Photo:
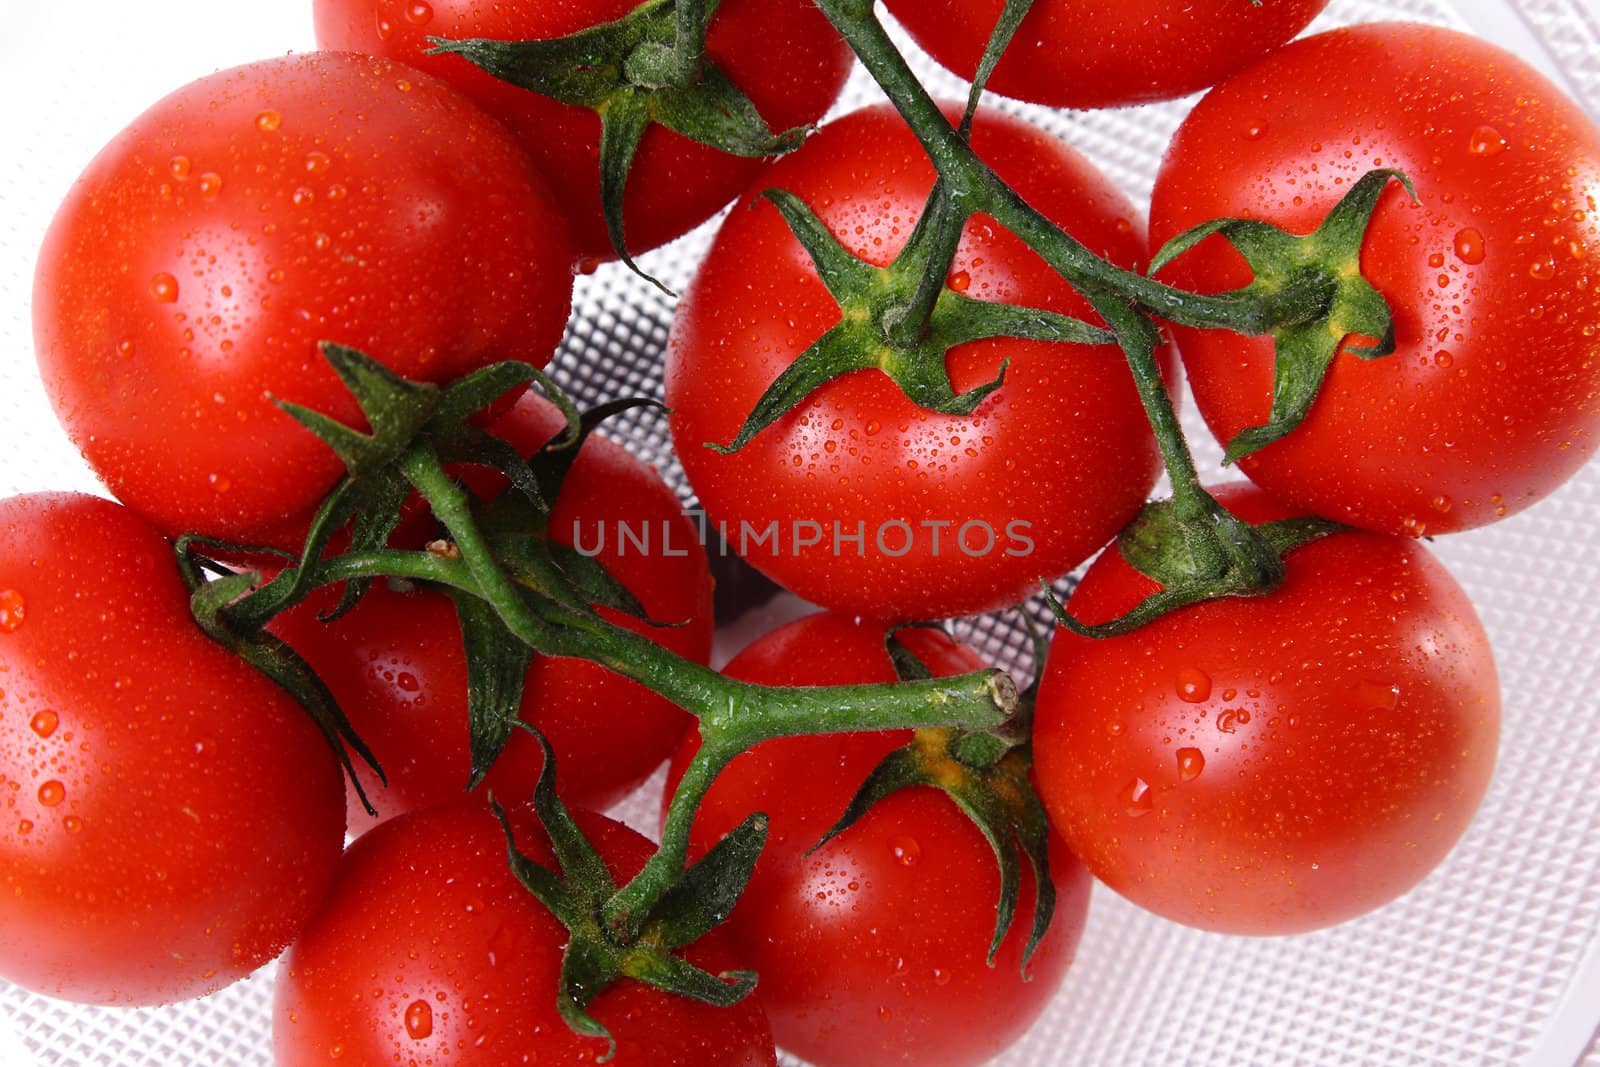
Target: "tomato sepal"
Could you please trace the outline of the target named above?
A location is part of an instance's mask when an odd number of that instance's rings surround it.
[[[328,688],[299,654],[276,636],[259,629],[244,631],[230,624],[226,609],[253,589],[260,576],[251,572],[220,575],[196,585],[197,573],[186,551],[180,550],[181,571],[190,588],[190,610],[197,625],[210,638],[240,657],[290,695],[305,711],[323,735],[369,814],[377,815],[355,771],[354,758],[361,759],[385,785],[387,778],[375,755],[356,732]]]
[[[605,903],[617,894],[617,886],[600,856],[557,795],[555,755],[538,729],[518,722],[542,748],[543,764],[530,805],[549,839],[560,873],[532,861],[520,851],[506,810],[491,797],[490,806],[504,831],[509,868],[522,886],[540,900],[571,935],[564,950],[556,1002],[561,1017],[576,1034],[607,1042],[608,1049],[596,1062],[609,1062],[616,1053],[616,1041],[607,1028],[586,1010],[593,998],[620,978],[631,978],[667,992],[718,1006],[732,1006],[755,990],[755,973],[735,970],[716,976],[673,954],[723,921],[747,882],[767,836],[767,818],[753,815],[733,831],[699,863],[686,869],[651,909],[639,937],[625,944],[613,937],[602,916]]]
[[[822,334],[766,388],[730,443],[707,442],[705,447],[724,455],[736,452],[830,380],[855,371],[877,370],[888,376],[915,405],[940,414],[968,416],[1003,384],[1010,361],[1003,362],[993,379],[960,393],[955,392],[946,362],[947,353],[956,346],[998,337],[1091,344],[1115,344],[1113,333],[1078,319],[1048,311],[968,298],[942,283],[949,266],[936,225],[922,223],[892,265],[881,269],[850,254],[805,201],[783,189],[767,189],[761,195],[776,208],[814,265],[817,275],[841,309],[841,321]],[[955,216],[942,187],[935,186],[924,219],[937,216],[955,237],[965,216]],[[909,324],[907,314],[923,298],[926,280],[935,271],[940,280],[926,315]]]
[[[456,54],[498,79],[569,105],[593,109],[602,121],[599,154],[602,210],[611,244],[622,262],[670,296],[667,287],[638,267],[627,249],[623,218],[624,193],[637,147],[650,124],[659,124],[691,140],[737,157],[760,158],[784,154],[798,147],[811,130],[806,125],[774,133],[749,97],[704,55],[704,34],[718,3],[704,3],[700,19],[682,18],[673,0],[651,0],[621,18],[557,39],[510,41],[487,38],[427,38],[433,47],[427,54]]]
[[[1255,298],[1265,317],[1258,331],[1272,335],[1275,343],[1273,392],[1268,422],[1242,430],[1226,443],[1224,463],[1229,465],[1293,432],[1307,417],[1332,361],[1341,350],[1366,360],[1383,357],[1395,351],[1395,320],[1386,300],[1360,273],[1361,246],[1379,200],[1390,182],[1396,180],[1415,201],[1417,193],[1406,175],[1390,168],[1370,171],[1355,183],[1314,232],[1301,236],[1260,220],[1235,218],[1212,220],[1172,237],[1153,257],[1149,271],[1152,275],[1206,239],[1221,235],[1243,256],[1255,275],[1251,283],[1233,294]],[[1346,343],[1351,337],[1371,338],[1369,346]]]

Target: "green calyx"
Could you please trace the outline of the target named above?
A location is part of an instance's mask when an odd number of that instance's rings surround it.
[[[1284,557],[1303,544],[1349,528],[1331,520],[1311,516],[1252,526],[1234,516],[1201,489],[1196,491],[1206,510],[1202,517],[1185,514],[1193,509],[1173,500],[1149,503],[1119,536],[1115,546],[1128,564],[1162,586],[1127,613],[1107,622],[1091,626],[1076,620],[1052,594],[1046,598],[1059,623],[1077,635],[1097,639],[1120,636],[1183,607],[1226,596],[1267,595],[1281,584],[1286,574]]]
[[[543,749],[544,765],[531,803],[547,834],[560,871],[553,871],[530,860],[519,851],[505,811],[491,802],[504,830],[511,869],[523,886],[543,903],[570,933],[561,968],[557,1004],[562,1018],[576,1034],[606,1041],[609,1049],[596,1062],[608,1062],[617,1050],[614,1037],[587,1009],[593,998],[615,982],[626,977],[678,995],[718,1006],[733,1006],[755,989],[756,977],[751,971],[712,975],[675,954],[724,920],[746,885],[766,840],[768,825],[765,815],[753,814],[718,843],[701,861],[687,868],[644,918],[637,938],[627,942],[617,940],[603,919],[604,905],[619,889],[602,860],[555,793],[555,757],[544,737],[528,727]]]
[[[819,277],[841,309],[841,321],[818,338],[766,389],[731,443],[706,443],[718,453],[734,453],[832,379],[859,370],[877,370],[892,379],[915,405],[940,414],[969,415],[1004,382],[1005,363],[993,380],[958,394],[952,385],[945,359],[952,347],[998,337],[1091,344],[1116,343],[1113,334],[1089,323],[1053,312],[973,299],[951,289],[945,281],[966,217],[938,185],[903,252],[887,267],[876,267],[849,253],[806,203],[788,191],[773,189],[765,192],[811,259]]]
[[[991,967],[1014,922],[1020,895],[1022,862],[1027,861],[1035,885],[1035,905],[1021,961],[1023,976],[1053,917],[1056,893],[1049,873],[1048,820],[1031,780],[1031,751],[1011,733],[1026,730],[1023,722],[1013,721],[1001,732],[970,732],[949,728],[918,729],[911,742],[885,756],[860,787],[839,819],[810,850],[816,851],[859,821],[879,801],[904,789],[922,786],[942,791],[983,835],[995,854],[1000,877],[995,930],[986,954]],[[901,681],[929,679],[930,672],[891,632],[885,641]]]
[[[1175,236],[1155,255],[1149,271],[1153,274],[1211,235],[1222,235],[1242,254],[1254,272],[1252,283],[1230,295],[1256,298],[1263,313],[1262,331],[1275,338],[1275,365],[1273,398],[1268,422],[1242,431],[1227,443],[1225,461],[1229,464],[1284,437],[1301,424],[1310,410],[1333,359],[1341,347],[1364,360],[1389,355],[1395,348],[1393,316],[1381,294],[1360,274],[1360,254],[1363,238],[1381,194],[1391,180],[1399,181],[1415,199],[1415,192],[1407,178],[1396,170],[1374,170],[1359,180],[1313,233],[1300,237],[1268,223],[1244,219],[1213,220]],[[1351,336],[1373,339],[1366,347],[1345,345]]]
[[[644,278],[628,251],[624,231],[624,194],[634,155],[647,128],[654,123],[731,155],[758,158],[782,154],[797,148],[809,131],[804,127],[773,133],[750,99],[704,54],[705,33],[719,0],[648,0],[624,17],[560,39],[521,41],[431,38],[434,54],[457,54],[499,79],[565,104],[593,109],[601,119],[600,165],[601,199],[611,243],[620,259]]]

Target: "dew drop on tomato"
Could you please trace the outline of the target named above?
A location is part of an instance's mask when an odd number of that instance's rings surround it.
[[[1204,755],[1200,749],[1191,747],[1178,749],[1176,754],[1177,762],[1177,770],[1180,781],[1187,782],[1197,778],[1203,771],[1205,764]]]
[[[1208,699],[1212,689],[1212,681],[1206,673],[1194,667],[1186,667],[1179,670],[1176,682],[1176,691],[1181,700],[1191,703],[1199,703]]]
[[[919,843],[913,838],[903,836],[895,839],[891,847],[894,857],[899,864],[907,867],[915,865],[921,858],[922,851]]]
[[[30,727],[35,734],[41,738],[48,738],[55,733],[59,725],[59,716],[55,711],[46,709],[35,714],[30,721]]]
[[[419,0],[409,5],[406,12],[406,19],[414,25],[423,26],[432,20],[434,12],[430,4]]]
[[[433,1028],[433,1019],[431,1006],[424,1000],[419,999],[411,1003],[405,1012],[404,1023],[408,1035],[415,1040],[421,1040],[431,1036]]]
[[[38,789],[37,796],[39,803],[46,807],[56,807],[65,800],[65,787],[60,781],[52,779],[43,783]]]
[[[1485,239],[1480,231],[1474,228],[1466,228],[1456,234],[1453,245],[1455,254],[1461,261],[1470,265],[1475,265],[1482,262],[1485,256]]]
[[[25,602],[21,593],[13,589],[0,590],[0,633],[14,632],[22,625],[25,615]]]
[[[176,278],[170,273],[162,272],[153,276],[150,282],[150,291],[153,298],[162,303],[173,303],[177,301],[178,295],[178,284]]]
[[[1141,777],[1136,777],[1121,791],[1121,798],[1124,809],[1130,816],[1138,817],[1149,813],[1153,807],[1153,795],[1149,784]]]
[[[1495,156],[1506,150],[1508,144],[1498,130],[1491,126],[1484,125],[1476,128],[1470,136],[1467,149],[1469,153],[1476,156],[1489,157]]]
[[[262,132],[273,132],[279,129],[281,125],[281,113],[269,109],[258,114],[255,118],[255,127]]]

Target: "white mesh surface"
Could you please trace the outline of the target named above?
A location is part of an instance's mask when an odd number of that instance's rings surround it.
[[[1443,868],[1399,904],[1335,930],[1285,940],[1234,939],[1187,930],[1147,916],[1104,890],[1097,891],[1081,953],[1051,1014],[1001,1062],[1010,1066],[1099,1065],[1472,1064],[1600,1067],[1600,951],[1595,936],[1600,909],[1600,566],[1584,555],[1600,545],[1600,466],[1594,466],[1533,512],[1435,546],[1476,602],[1497,650],[1505,694],[1504,744],[1495,782],[1471,833]],[[212,69],[312,45],[304,0],[254,5],[178,0],[157,4],[64,0],[54,10],[8,11],[0,35],[0,346],[0,494],[44,488],[94,488],[94,482],[52,421],[35,378],[27,303],[35,249],[55,203],[87,159],[112,133],[161,94]],[[270,1063],[270,969],[199,1004],[117,1012],[79,1008],[0,985],[0,1066],[263,1067]],[[1320,26],[1397,16],[1473,27],[1546,67],[1595,113],[1600,107],[1600,15],[1588,0],[1460,0],[1334,0]],[[622,271],[608,268],[580,282],[575,316],[556,369],[586,399],[659,390],[659,363],[671,302]],[[1045,118],[1141,202],[1147,198],[1156,160],[1184,108],[1174,106]],[[659,417],[634,411],[613,429],[681,485]],[[708,239],[705,229],[642,262],[675,288],[685,284]],[[969,640],[1020,667],[1012,628],[984,618],[963,626]],[[650,787],[623,808],[642,827],[654,827],[655,791]],[[1190,409],[1188,422],[1204,464],[1214,470],[1216,454]],[[872,88],[858,73],[845,106],[869,100]]]

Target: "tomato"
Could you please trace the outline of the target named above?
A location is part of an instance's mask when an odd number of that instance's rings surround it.
[[[499,358],[545,363],[562,333],[570,302],[569,252],[560,215],[514,142],[499,126],[444,84],[383,59],[313,53],[263,61],[200,79],[155,104],[104,148],[69,192],[45,239],[34,282],[34,325],[43,384],[69,435],[113,493],[166,532],[194,531],[250,542],[293,526],[344,473],[333,452],[271,402],[295,401],[348,422],[360,422],[360,410],[316,349],[321,340],[355,346],[404,376],[445,382]]]
[[[1211,217],[1259,217],[1297,233],[1310,232],[1358,177],[1373,167],[1398,168],[1416,184],[1416,203],[1396,183],[1386,191],[1361,249],[1360,267],[1394,311],[1397,351],[1371,362],[1341,351],[1306,421],[1288,436],[1240,462],[1247,476],[1291,506],[1371,529],[1417,536],[1473,528],[1525,507],[1560,486],[1596,450],[1600,391],[1600,296],[1586,255],[1600,244],[1594,189],[1600,167],[1600,134],[1582,112],[1532,69],[1490,44],[1446,29],[1379,23],[1337,31],[1294,43],[1213,90],[1192,112],[1170,145],[1155,187],[1150,225],[1155,243]],[[1273,378],[1272,341],[1212,331],[1178,330],[1177,339],[1200,411],[1220,440],[1267,420]],[[1246,283],[1250,274],[1234,251],[1214,237],[1174,263],[1164,278],[1181,286],[1216,292]]]
[[[367,52],[403,61],[450,81],[513,131],[550,182],[572,226],[576,255],[592,263],[616,257],[601,214],[598,154],[601,124],[595,111],[558,102],[497,79],[458,55],[427,55],[431,37],[536,40],[564,37],[625,16],[638,6],[638,0],[572,0],[558,5],[540,0],[433,0],[432,4],[398,0],[314,0],[316,35],[321,47]],[[850,50],[809,0],[724,0],[707,32],[706,57],[749,97],[774,132],[817,122],[841,90],[852,60]],[[623,205],[627,248],[635,254],[666,243],[709,218],[757,176],[765,161],[735,157],[696,143],[662,126],[651,126],[637,149]]]
[[[1101,108],[1170,99],[1208,87],[1296,35],[1327,5],[1327,0],[1268,0],[1258,6],[1247,0],[1038,0],[1022,23],[988,85],[999,94],[1054,107]],[[888,9],[938,62],[970,81],[1004,6],[1004,0],[887,0]]]
[[[277,1067],[371,1067],[406,1064],[494,1067],[517,1063],[547,1065],[590,1064],[607,1051],[604,1041],[575,1035],[556,1012],[558,974],[568,932],[510,872],[503,830],[485,805],[458,805],[409,814],[391,821],[353,844],[322,909],[284,958],[276,989],[274,1048]],[[753,996],[724,1010],[626,980],[596,996],[589,1010],[617,1039],[616,1067],[774,1067],[776,1060],[769,1028]],[[654,849],[648,840],[619,823],[580,811],[577,821],[620,882],[636,873]],[[530,809],[510,812],[519,851],[551,870],[556,862]],[[715,973],[740,969],[725,936],[716,929],[684,953],[690,961]]]
[[[1489,782],[1498,740],[1500,700],[1495,667],[1486,635],[1462,589],[1422,545],[1406,538],[1354,530],[1325,537],[1291,551],[1285,584],[1269,596],[1218,600],[1177,611],[1122,637],[1096,641],[1057,631],[1038,700],[1034,739],[1038,785],[1052,821],[1094,875],[1137,904],[1188,925],[1232,933],[1279,934],[1323,927],[1371,910],[1406,892],[1436,866],[1462,835]],[[1088,570],[1067,607],[1087,624],[1115,618],[1157,587],[1110,548]],[[1258,491],[1241,486],[1218,496],[1235,513],[1252,523],[1289,517]]]
[[[1086,917],[1090,879],[1064,848],[1051,847],[1051,875],[1058,894],[1054,922],[1029,964],[1027,982],[1018,973],[1033,907],[1033,877],[1025,872],[1016,920],[992,967],[986,964],[1000,886],[994,853],[976,828],[942,792],[920,786],[891,795],[827,845],[808,855],[882,758],[911,739],[908,731],[792,738],[767,742],[736,758],[714,783],[693,827],[694,847],[706,850],[754,810],[768,813],[772,824],[766,849],[729,923],[761,981],[757,989],[780,1045],[819,1067],[847,1067],[902,1063],[947,1067],[985,1062],[1013,1043],[1044,1010],[1072,959]],[[743,650],[726,668],[729,676],[769,684],[817,685],[893,681],[896,673],[884,648],[884,628],[831,615],[811,615],[770,633]],[[930,630],[908,629],[899,638],[939,677],[982,668],[973,652]],[[699,743],[692,733],[674,761],[671,778],[675,782]]]
[[[1038,578],[1058,576],[1082,561],[1134,515],[1157,477],[1158,457],[1129,370],[1116,348],[1003,339],[952,348],[946,362],[957,393],[988,383],[1010,359],[1005,383],[970,416],[941,415],[916,407],[886,375],[870,369],[832,379],[732,456],[702,446],[730,442],[762,393],[817,337],[840,321],[840,311],[776,209],[753,188],[730,214],[678,310],[669,340],[665,389],[678,456],[704,508],[747,562],[806,599],[841,613],[900,619],[941,617],[1000,608],[1031,596]],[[903,246],[933,184],[934,168],[900,118],[885,104],[837,119],[776,165],[761,187],[783,187],[807,201],[848,251],[882,267]],[[1133,206],[1075,151],[1022,121],[981,111],[973,135],[974,149],[1028,200],[1096,251],[1128,266],[1146,257]],[[1088,303],[1010,233],[979,215],[968,224],[950,274],[950,286],[974,296],[1092,318]]]
[[[188,596],[167,543],[136,515],[110,501],[73,494],[36,494],[0,501],[0,867],[0,975],[51,996],[98,1003],[160,1003],[203,995],[235,981],[274,957],[295,936],[329,884],[344,841],[341,772],[332,752],[306,713],[264,676],[205,636],[189,616]]]
[[[379,581],[357,607],[331,624],[318,622],[313,601],[275,621],[273,629],[299,651],[328,686],[387,774],[386,788],[363,765],[359,778],[382,818],[458,798],[467,784],[471,763],[468,743],[465,658],[452,603],[443,593],[425,587],[402,593]],[[601,613],[685,657],[704,663],[710,656],[713,623],[711,578],[696,530],[658,474],[615,443],[595,435],[587,439],[552,511],[552,539],[592,554],[638,598],[654,620],[687,625],[657,627],[608,608]],[[596,664],[581,660],[536,656],[526,677],[520,716],[544,732],[558,757],[560,791],[573,805],[595,808],[611,805],[633,790],[670,754],[691,718],[670,701]],[[505,804],[529,799],[543,762],[536,739],[517,729],[483,785]],[[528,455],[565,424],[554,406],[530,393],[491,429]],[[352,833],[360,834],[375,824],[351,788],[347,813]]]

